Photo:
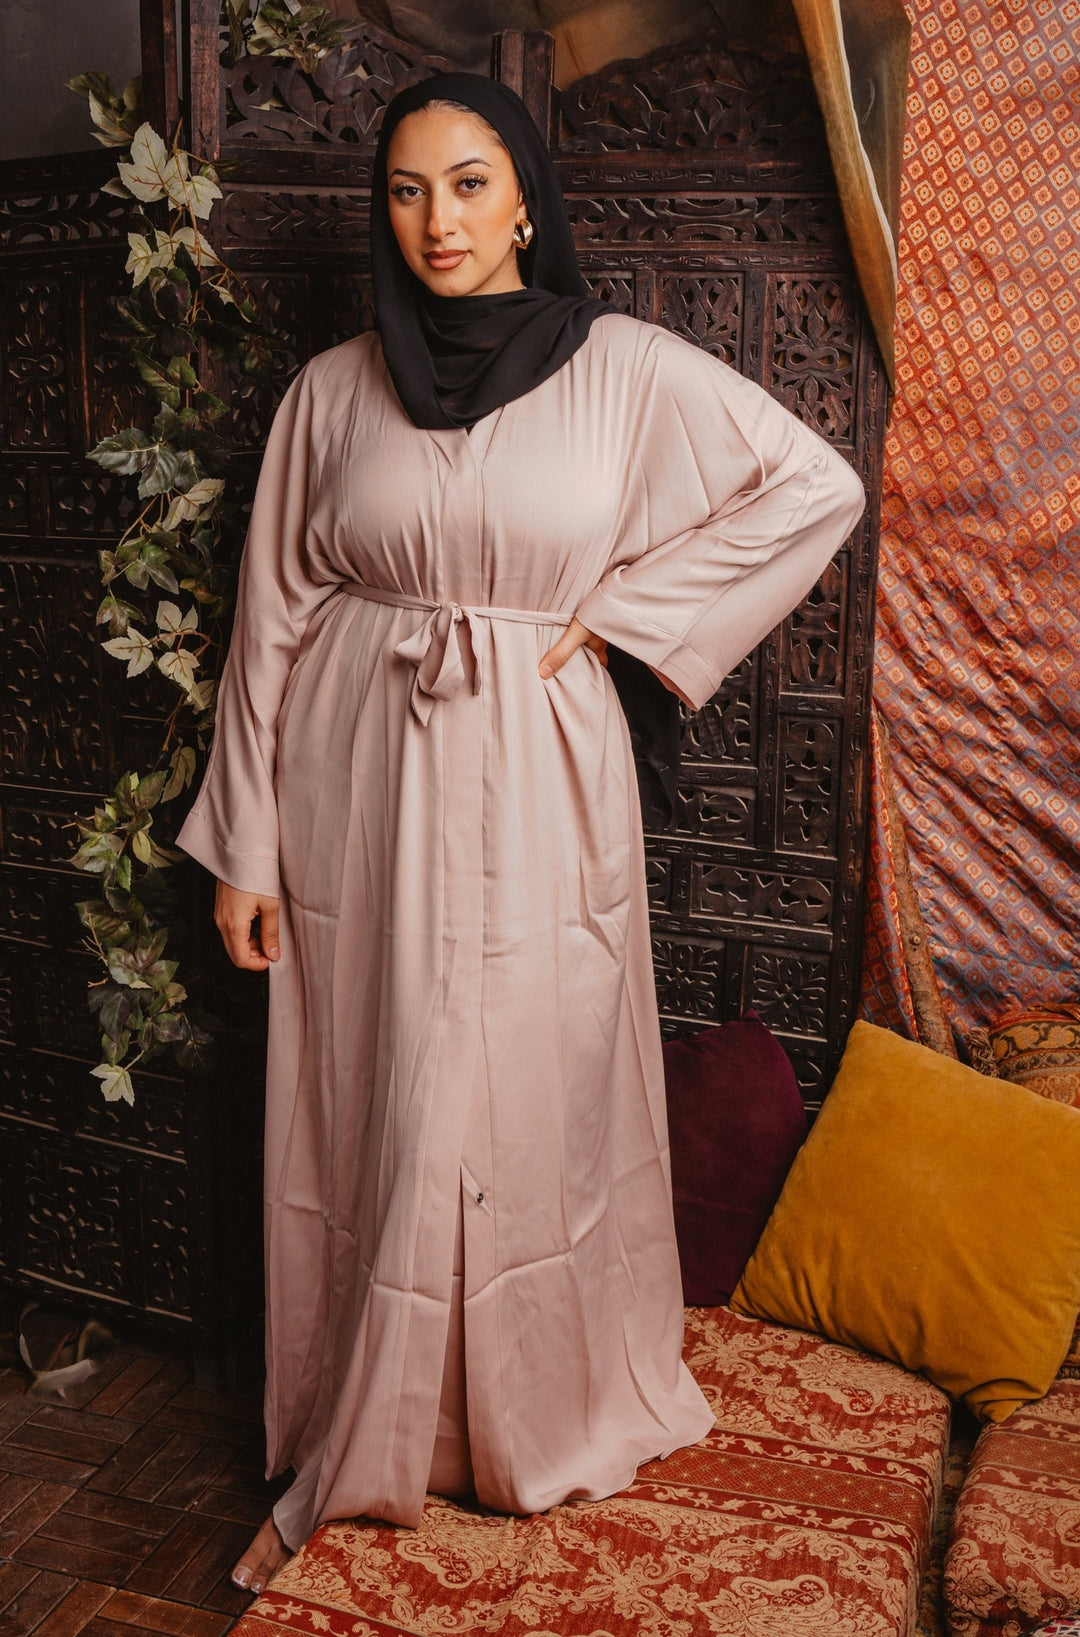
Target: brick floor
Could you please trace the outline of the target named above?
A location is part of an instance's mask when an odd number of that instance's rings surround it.
[[[194,1387],[190,1367],[178,1352],[121,1343],[93,1377],[71,1389],[63,1402],[27,1398],[22,1373],[0,1369],[0,1637],[221,1637],[252,1599],[231,1584],[227,1573],[288,1482],[288,1475],[266,1484],[260,1384],[240,1394],[215,1394]]]

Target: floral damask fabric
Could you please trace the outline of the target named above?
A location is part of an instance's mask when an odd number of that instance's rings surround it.
[[[954,1414],[946,1463],[943,1486],[933,1524],[929,1562],[923,1578],[915,1637],[946,1637],[947,1631],[943,1589],[944,1560],[948,1542],[952,1518],[978,1433],[978,1423],[961,1409]]]
[[[1080,1381],[1059,1380],[1045,1398],[1014,1413],[1007,1422],[985,1428],[976,1446],[954,1515],[943,1579],[951,1637],[1018,1637],[1038,1622],[1080,1615]]]
[[[966,5],[959,0],[908,0],[914,36],[901,202],[896,398],[886,445],[875,697],[888,722],[913,875],[949,1020],[962,1031],[988,1023],[1005,1007],[1074,999],[1078,932],[1074,864],[1080,837],[1080,587],[1078,442],[1080,374],[1080,192],[1080,127],[1075,106],[1080,13],[1060,0],[1014,0]],[[868,1019],[915,1034],[899,950],[888,838],[879,815],[873,827],[862,1005]]]
[[[641,1467],[630,1489],[605,1501],[568,1503],[529,1517],[497,1516],[432,1496],[416,1531],[357,1521],[327,1523],[281,1570],[235,1628],[235,1637],[280,1637],[323,1632],[328,1637],[429,1637],[481,1633],[486,1637],[849,1637],[912,1637],[948,1440],[949,1404],[943,1393],[901,1368],[798,1331],[765,1324],[722,1309],[688,1309],[684,1358],[716,1413],[716,1426],[703,1443]]]

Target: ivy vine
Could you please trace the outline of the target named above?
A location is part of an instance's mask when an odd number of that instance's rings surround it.
[[[98,1018],[103,1061],[92,1069],[106,1100],[135,1102],[130,1070],[170,1048],[182,1067],[192,1064],[212,1037],[191,1012],[176,960],[167,958],[169,892],[161,874],[185,855],[170,844],[176,834],[164,809],[191,784],[212,738],[216,685],[239,551],[238,503],[227,498],[226,462],[241,446],[222,429],[228,407],[199,377],[217,363],[246,375],[262,376],[272,368],[277,337],[263,324],[247,286],[221,260],[201,230],[221,196],[216,167],[178,146],[179,126],[169,142],[141,117],[141,80],[135,77],[118,93],[105,73],[83,73],[66,84],[87,99],[97,141],[123,151],[105,190],[129,202],[143,230],[128,232],[130,289],[114,301],[129,333],[132,364],[159,404],[149,425],[123,427],[99,441],[88,456],[114,476],[137,478],[138,514],[116,545],[99,553],[104,594],[96,615],[103,648],[133,679],[150,671],[164,678],[171,692],[157,761],[145,772],[126,771],[93,816],[77,821],[81,840],[72,862],[97,880],[98,894],[76,905],[89,947],[101,963],[102,975],[89,985],[89,1005]],[[222,63],[246,53],[291,56],[309,73],[320,55],[344,42],[339,25],[319,6],[292,6],[288,0],[226,0],[222,15]]]

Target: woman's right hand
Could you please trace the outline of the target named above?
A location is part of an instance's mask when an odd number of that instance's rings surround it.
[[[255,971],[265,970],[280,954],[278,935],[279,898],[241,891],[218,879],[215,898],[214,918],[230,959],[238,968]],[[253,935],[252,922],[259,917],[259,935]]]

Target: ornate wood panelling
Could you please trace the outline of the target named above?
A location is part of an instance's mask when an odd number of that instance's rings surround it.
[[[800,57],[729,52],[721,35],[711,35],[701,44],[696,40],[637,59],[613,63],[573,84],[559,96],[559,154],[585,155],[602,160],[621,150],[639,164],[642,154],[679,152],[685,161],[689,149],[703,171],[713,167],[721,173],[741,174],[763,164],[773,176],[805,169],[806,157],[813,157],[823,180],[831,176],[822,153],[820,117],[804,62]]]
[[[19,783],[58,782],[87,789],[100,788],[107,779],[107,731],[101,712],[103,662],[93,623],[101,592],[95,569],[8,560],[0,564],[0,580],[5,636],[2,741],[5,778]]]
[[[362,27],[348,28],[349,45],[329,52],[318,61],[310,80],[298,72],[292,61],[266,56],[243,58],[224,74],[225,91],[232,115],[231,134],[236,141],[256,141],[269,137],[291,145],[323,143],[373,146],[384,107],[397,90],[435,69],[450,69],[453,65],[439,58],[420,59],[406,46],[376,37]]]
[[[0,315],[0,338],[5,364],[5,407],[0,425],[0,448],[13,450],[69,448],[72,435],[68,390],[69,326],[64,284],[60,278],[24,277],[5,280]]]
[[[104,1311],[114,1322],[130,1314],[192,1335],[208,1378],[233,1340],[224,1326],[229,1309],[244,1306],[257,1318],[259,1291],[239,1279],[224,1291],[220,1273],[236,1256],[257,1264],[260,1235],[258,1201],[247,1184],[234,1191],[222,1168],[240,1146],[236,1123],[248,1131],[260,1121],[258,1077],[234,1074],[225,1040],[221,1076],[231,1095],[223,1100],[209,1076],[136,1073],[136,1105],[107,1104],[89,1070],[100,1054],[86,984],[98,976],[74,908],[93,883],[70,867],[78,816],[89,811],[127,765],[143,765],[155,751],[155,687],[136,694],[101,651],[93,618],[101,594],[96,552],[118,539],[139,506],[131,481],[110,479],[85,453],[102,435],[146,418],[112,298],[124,288],[128,208],[100,189],[116,157],[104,154],[0,166],[0,600],[3,616],[0,812],[0,1277]],[[189,959],[199,943],[200,926],[189,927]],[[205,885],[188,877],[187,888],[206,898]]]

